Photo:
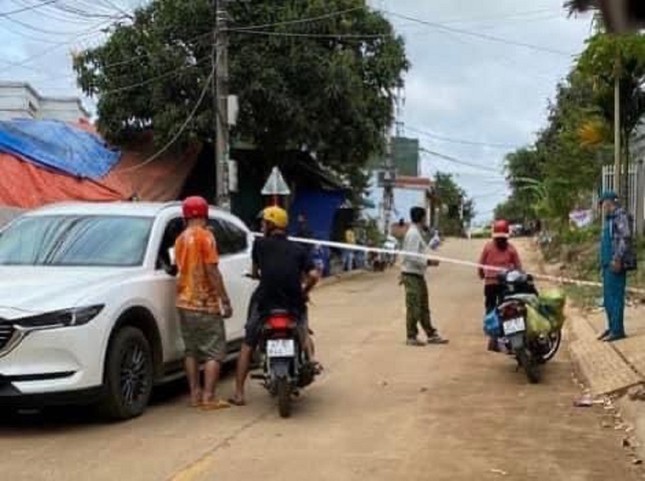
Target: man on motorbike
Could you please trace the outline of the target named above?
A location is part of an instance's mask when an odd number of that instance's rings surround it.
[[[263,321],[271,311],[285,309],[295,316],[302,342],[311,363],[315,364],[313,346],[308,332],[307,311],[306,305],[309,293],[319,280],[319,274],[306,249],[296,243],[289,241],[286,230],[289,223],[287,211],[276,206],[264,209],[261,214],[264,237],[255,241],[252,253],[252,277],[259,279],[260,283],[251,300],[249,315],[245,329],[245,337],[237,363],[236,386],[234,397],[230,399],[231,403],[241,406],[245,404],[245,383],[249,370],[252,355],[261,338]]]
[[[509,242],[510,232],[510,228],[509,223],[505,220],[498,220],[493,224],[492,241],[486,244],[480,256],[478,273],[480,278],[485,281],[484,293],[486,314],[490,312],[497,307],[501,300],[501,286],[499,285],[498,276],[501,271],[514,269],[521,270],[522,266],[518,252],[513,245]]]

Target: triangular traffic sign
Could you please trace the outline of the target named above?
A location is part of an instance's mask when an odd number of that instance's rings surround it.
[[[280,196],[287,196],[291,194],[291,192],[278,167],[273,167],[272,171],[263,188],[261,192],[262,195],[273,196],[279,195]]]

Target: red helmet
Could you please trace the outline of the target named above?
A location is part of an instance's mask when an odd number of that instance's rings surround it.
[[[508,238],[510,234],[510,227],[508,221],[504,220],[498,220],[493,223],[492,236],[494,238]]]
[[[182,204],[183,217],[187,220],[191,219],[200,218],[208,218],[208,213],[209,207],[207,201],[203,197],[197,196],[192,196],[185,199]]]

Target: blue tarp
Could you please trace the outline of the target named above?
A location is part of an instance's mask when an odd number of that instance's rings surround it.
[[[344,203],[346,195],[343,191],[308,191],[298,190],[291,207],[290,216],[291,220],[290,233],[295,236],[298,228],[297,220],[298,214],[304,214],[307,218],[308,227],[312,232],[313,238],[321,240],[331,240],[333,233],[333,228],[335,215],[339,207]],[[312,251],[314,261],[321,262],[323,266],[323,272],[325,277],[330,274],[330,251],[328,247],[323,247],[318,250],[314,248]]]
[[[291,224],[290,229],[291,234],[295,234],[298,228],[297,221],[298,214],[304,214],[307,219],[309,229],[313,232],[314,238],[322,240],[331,240],[335,213],[345,200],[346,194],[342,191],[303,191],[301,190],[296,192],[295,198],[292,204],[290,211]]]
[[[60,121],[19,119],[10,121],[0,121],[0,152],[18,156],[22,159],[33,163],[39,166],[56,170],[78,177],[96,180],[106,175],[118,161],[121,155],[119,151],[109,149],[99,136],[82,130],[71,125]]]

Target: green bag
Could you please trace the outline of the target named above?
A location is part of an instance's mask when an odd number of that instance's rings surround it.
[[[534,338],[543,335],[547,335],[553,331],[553,325],[548,318],[540,314],[537,308],[527,303],[527,333],[530,338]]]
[[[538,298],[537,309],[542,316],[548,319],[551,324],[554,331],[562,329],[565,319],[566,294],[560,289],[552,289],[543,291]]]

